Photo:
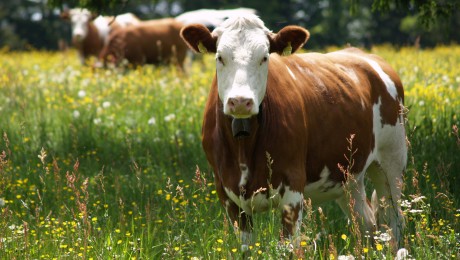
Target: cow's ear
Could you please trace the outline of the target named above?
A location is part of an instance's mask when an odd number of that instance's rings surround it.
[[[196,52],[205,53],[207,52],[214,53],[216,52],[217,37],[212,35],[208,28],[201,24],[191,24],[182,28],[180,34],[182,38],[187,44],[190,48]]]
[[[297,26],[287,26],[282,29],[276,34],[272,34],[268,36],[270,44],[270,53],[276,52],[281,55],[289,55],[293,53],[303,46],[308,40],[310,35],[307,29]]]

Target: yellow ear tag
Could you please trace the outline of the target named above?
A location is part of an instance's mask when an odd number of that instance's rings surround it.
[[[198,48],[200,53],[204,54],[207,53],[207,49],[206,48],[201,41],[198,43]]]
[[[291,42],[289,41],[287,46],[283,49],[283,51],[282,55],[284,56],[288,56],[292,54],[292,49]]]

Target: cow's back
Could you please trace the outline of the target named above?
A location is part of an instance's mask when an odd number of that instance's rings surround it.
[[[179,35],[182,24],[171,18],[145,21],[133,26],[120,29],[113,34],[108,44],[114,46],[111,48],[118,50],[117,52],[121,54],[122,58],[126,58],[130,63],[137,64],[151,64],[168,63],[172,61],[177,62],[181,67],[185,59],[187,47]]]

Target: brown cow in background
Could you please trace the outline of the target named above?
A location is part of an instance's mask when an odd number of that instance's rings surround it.
[[[72,29],[72,43],[78,52],[81,64],[85,64],[85,60],[92,56],[98,57],[101,51],[107,42],[110,34],[117,29],[139,23],[140,21],[136,16],[130,13],[121,14],[114,17],[106,16],[97,16],[86,9],[82,8],[75,8],[62,12],[60,16],[63,20],[70,21]]]
[[[144,21],[136,25],[120,29],[115,32],[109,37],[109,41],[107,45],[101,53],[100,57],[104,64],[111,63],[118,65],[125,59],[132,65],[157,64],[165,64],[174,63],[182,70],[186,54],[188,48],[181,38],[180,33],[183,24],[172,18]]]

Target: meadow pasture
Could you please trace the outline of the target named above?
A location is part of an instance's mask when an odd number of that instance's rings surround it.
[[[218,200],[213,184],[213,176],[202,152],[200,138],[202,113],[214,71],[213,56],[204,56],[204,63],[191,61],[188,75],[184,76],[173,68],[148,66],[127,70],[106,70],[81,67],[74,52],[60,53],[42,51],[12,52],[0,51],[0,245],[0,259],[236,259],[241,257],[239,242]],[[421,50],[410,48],[395,49],[387,46],[377,46],[371,51],[384,57],[399,73],[406,88],[407,136],[410,150],[402,203],[407,226],[403,241],[411,259],[460,259],[460,251],[460,108],[460,45]],[[292,255],[294,259],[336,259],[351,255],[368,259],[393,259],[386,234],[367,234],[364,239],[357,235],[356,225],[348,221],[334,203],[313,207],[306,201],[300,247],[292,248],[292,241],[280,238],[279,212],[273,210],[255,217],[255,241],[248,254],[254,259],[284,259]]]

